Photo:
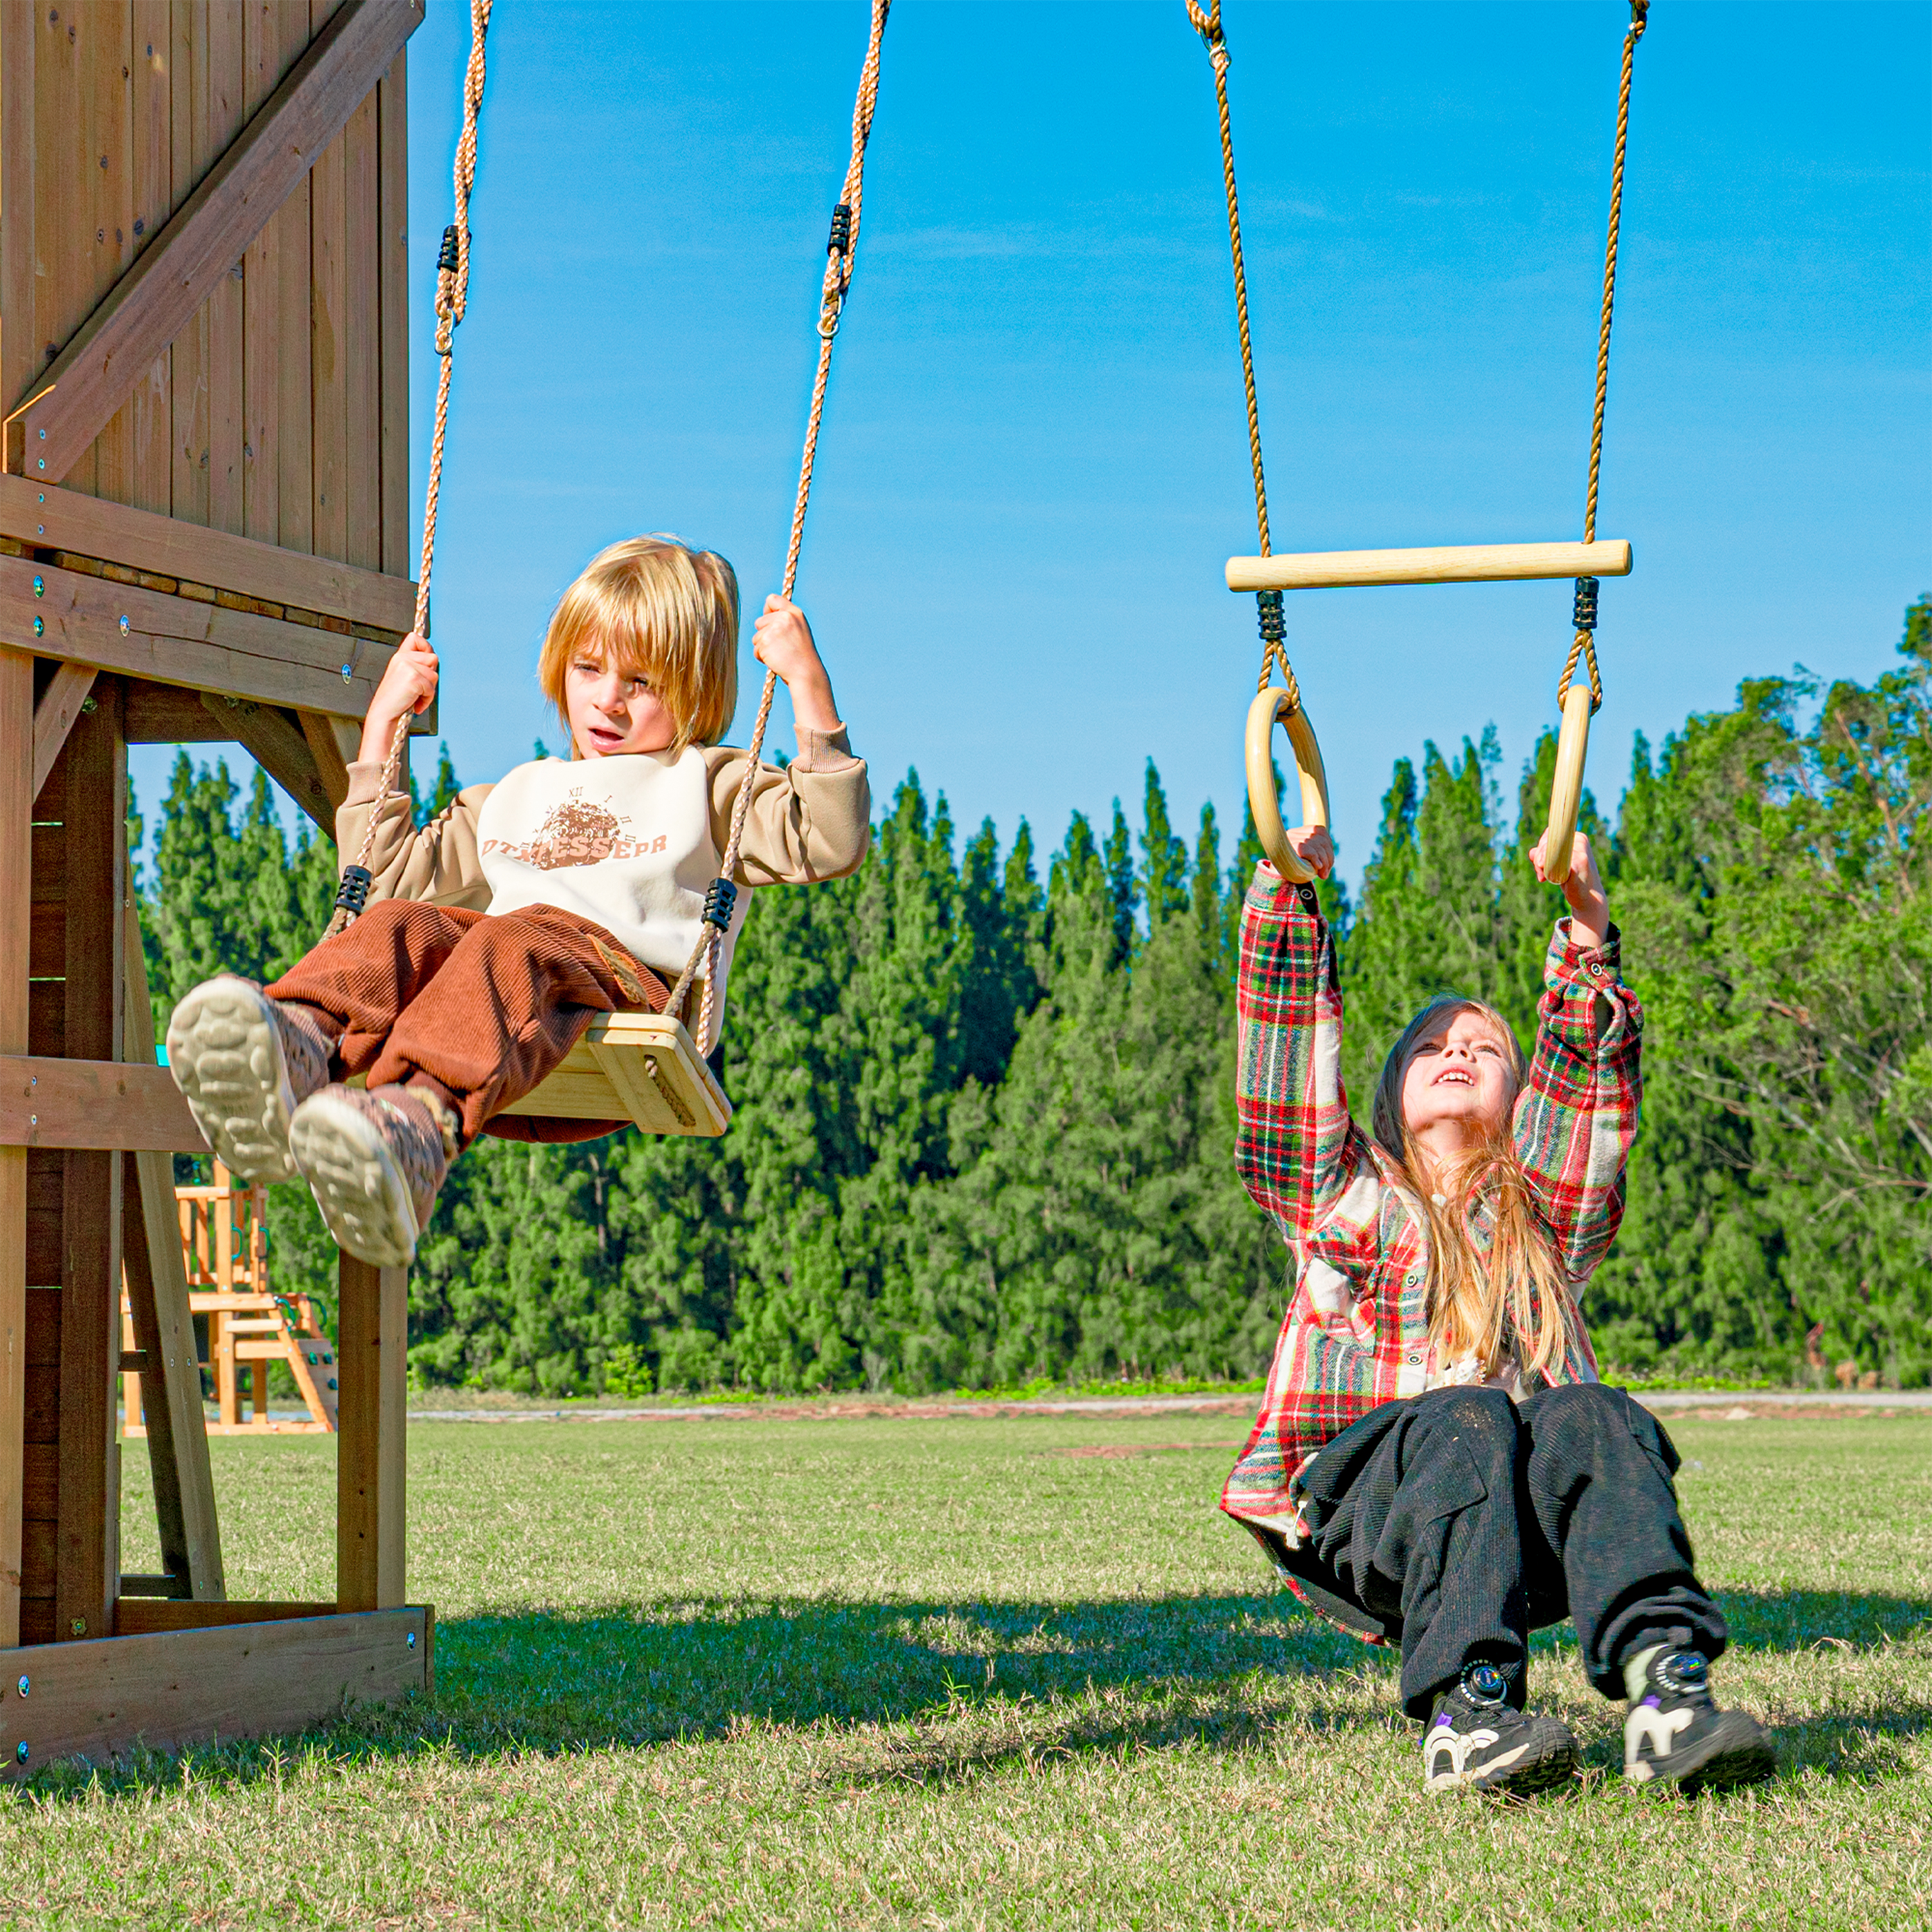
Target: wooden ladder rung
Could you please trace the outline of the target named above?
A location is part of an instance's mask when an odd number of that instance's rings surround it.
[[[1574,542],[1368,550],[1230,557],[1225,566],[1227,587],[1233,592],[1509,580],[1628,575],[1633,567],[1632,546],[1625,540],[1600,540],[1588,544]]]

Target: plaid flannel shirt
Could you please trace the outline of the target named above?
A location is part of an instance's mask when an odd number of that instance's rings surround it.
[[[1305,1534],[1289,1492],[1295,1474],[1332,1438],[1383,1402],[1416,1395],[1453,1377],[1436,1359],[1428,1337],[1426,1221],[1390,1159],[1352,1120],[1340,1072],[1342,1018],[1336,949],[1311,887],[1289,886],[1264,862],[1244,901],[1238,982],[1238,1162],[1247,1192],[1276,1222],[1294,1258],[1294,1288],[1251,1437],[1224,1486],[1220,1507],[1271,1545],[1299,1546]],[[1568,918],[1558,922],[1548,952],[1532,1066],[1514,1112],[1514,1139],[1540,1210],[1574,1285],[1579,1289],[1610,1248],[1622,1214],[1624,1166],[1639,1121],[1641,1007],[1620,980],[1616,929],[1597,950],[1574,946]],[[1578,1321],[1552,1383],[1598,1380],[1594,1354]]]

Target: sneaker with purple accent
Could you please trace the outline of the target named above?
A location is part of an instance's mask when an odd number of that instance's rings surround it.
[[[169,1069],[218,1160],[233,1174],[248,1181],[266,1184],[289,1180],[297,1171],[290,1146],[291,1120],[298,1106],[328,1081],[332,1043],[307,1010],[272,1001],[257,984],[238,976],[223,974],[202,983],[185,994],[170,1017],[166,1036]]]
[[[446,1134],[434,1102],[412,1089],[393,1084],[367,1091],[338,1084],[323,1087],[296,1109],[290,1131],[295,1162],[309,1184],[331,1234],[343,1250],[374,1266],[406,1266],[413,1259],[418,1236],[428,1222],[448,1166]]]
[[[1480,1664],[1466,1670],[1460,1681],[1439,1698],[1422,1742],[1425,1788],[1434,1791],[1460,1787],[1519,1797],[1568,1781],[1575,1775],[1576,1746],[1573,1734],[1558,1719],[1518,1711],[1509,1703],[1510,1675],[1493,1664]]]
[[[1748,1712],[1718,1709],[1709,1690],[1708,1660],[1700,1652],[1659,1643],[1641,1650],[1623,1666],[1631,1702],[1625,1725],[1624,1776],[1632,1782],[1671,1780],[1688,1796],[1704,1790],[1726,1790],[1764,1780],[1775,1774],[1775,1758],[1769,1734]]]

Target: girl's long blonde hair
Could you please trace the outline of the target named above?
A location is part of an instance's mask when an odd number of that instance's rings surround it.
[[[1572,1332],[1574,1301],[1568,1277],[1533,1198],[1515,1147],[1510,1113],[1528,1072],[1520,1044],[1504,1016],[1484,1001],[1446,993],[1430,1000],[1411,1021],[1390,1052],[1377,1084],[1372,1114],[1372,1132],[1413,1190],[1426,1221],[1430,1249],[1427,1291],[1430,1340],[1444,1364],[1475,1357],[1487,1376],[1513,1355],[1526,1380],[1562,1362]],[[1478,1016],[1492,1028],[1505,1052],[1512,1078],[1509,1108],[1495,1130],[1451,1163],[1431,1167],[1402,1117],[1401,1090],[1418,1047],[1465,1011]],[[1489,1210],[1492,1232],[1486,1248],[1475,1238],[1471,1214],[1479,1204]]]

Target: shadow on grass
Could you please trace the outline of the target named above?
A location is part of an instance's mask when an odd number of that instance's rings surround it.
[[[820,1783],[952,1782],[998,1767],[1189,1748],[1237,1751],[1256,1746],[1282,1722],[1282,1680],[1294,1687],[1298,1730],[1412,1732],[1394,1698],[1395,1652],[1366,1646],[1307,1613],[1285,1594],[1060,1603],[664,1599],[602,1612],[471,1616],[438,1622],[435,1697],[355,1714],[304,1738],[292,1754],[345,1763],[425,1751],[474,1760],[629,1747],[730,1735],[765,1724],[832,1730],[832,1762],[812,1773]],[[1924,1628],[1932,1606],[1919,1599],[1834,1593],[1730,1592],[1721,1599],[1743,1654],[1877,1651]],[[1899,1741],[1932,1732],[1932,1704],[1908,1700],[1885,1707],[1828,1710],[1779,1732],[1784,1766],[1862,1783],[1903,1774],[1908,1765]],[[180,1760],[147,1754],[99,1772],[98,1788],[134,1792],[194,1779],[245,1783],[281,1775],[291,1765],[290,1746],[264,1742],[200,1748]],[[18,1788],[46,1798],[88,1789],[94,1771],[57,1765]],[[1614,1772],[1618,1747],[1606,1738],[1585,1754]],[[1566,1625],[1535,1640],[1539,1652],[1562,1644]]]

